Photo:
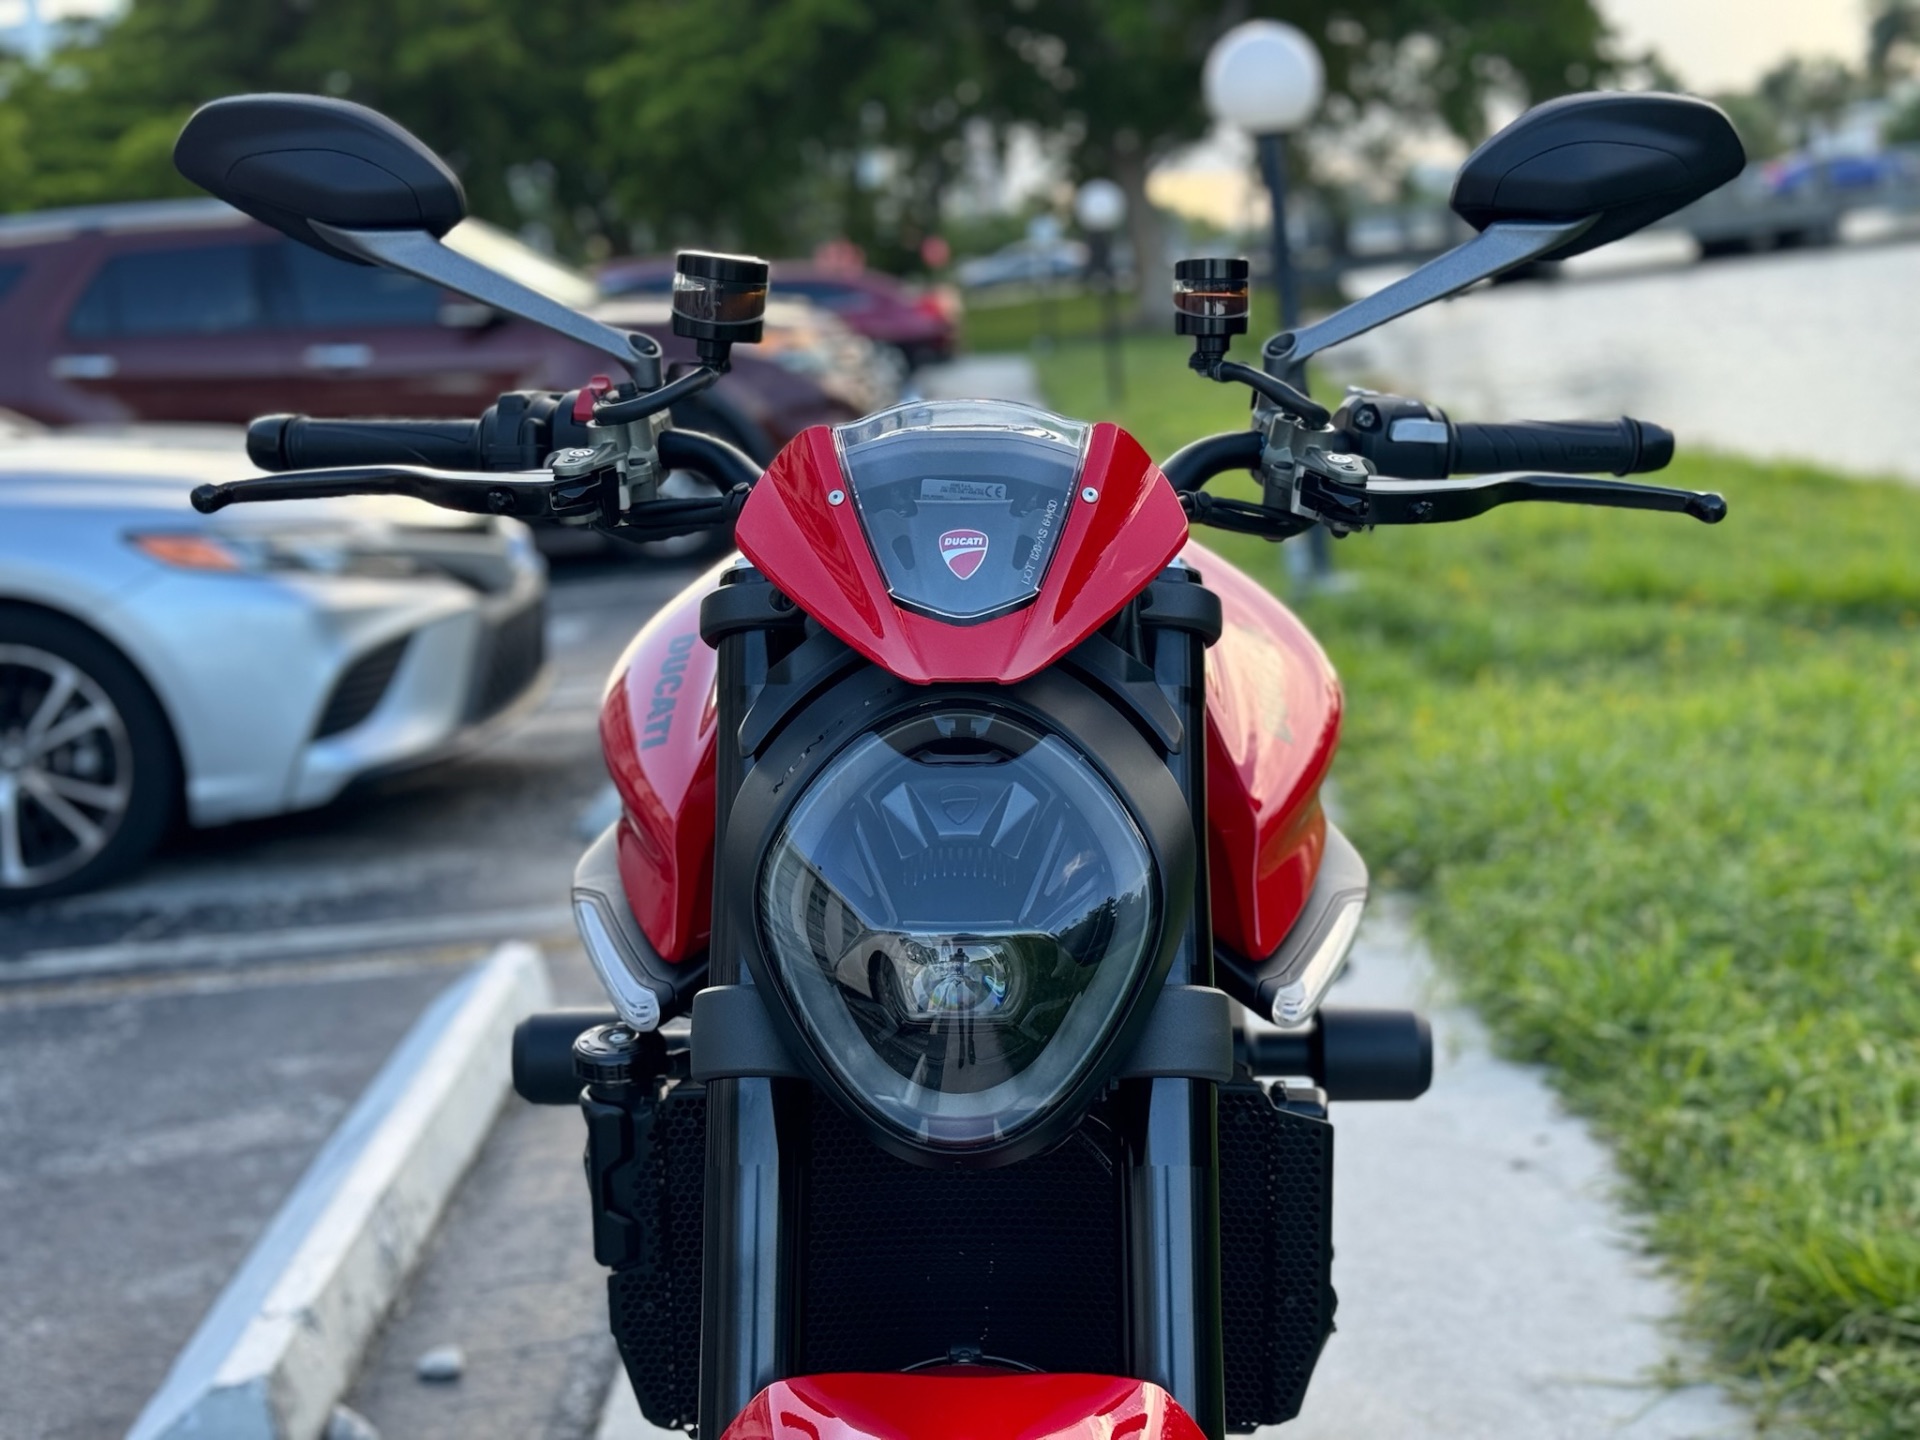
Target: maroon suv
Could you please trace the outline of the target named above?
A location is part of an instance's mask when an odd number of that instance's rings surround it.
[[[54,424],[143,420],[239,422],[276,410],[326,415],[476,415],[502,391],[527,388],[571,389],[609,367],[607,358],[570,340],[401,274],[339,261],[284,238],[215,200],[131,203],[0,218],[0,406]],[[807,376],[736,351],[733,372],[681,420],[717,430],[763,460],[804,426],[853,418],[853,408]],[[593,283],[499,232],[471,220],[448,236],[448,243],[573,306],[590,309],[599,299]],[[694,359],[692,347],[662,327],[649,329],[672,362]]]

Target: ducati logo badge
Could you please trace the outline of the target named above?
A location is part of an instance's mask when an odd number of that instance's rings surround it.
[[[941,534],[938,541],[941,557],[955,576],[962,580],[969,579],[981,566],[987,553],[988,535],[976,529],[954,529]]]

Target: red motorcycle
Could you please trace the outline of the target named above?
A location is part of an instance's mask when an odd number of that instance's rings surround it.
[[[614,1008],[535,1017],[516,1036],[516,1084],[529,1099],[582,1106],[597,1257],[610,1269],[610,1321],[643,1412],[656,1423],[739,1440],[963,1435],[1215,1437],[1293,1418],[1332,1326],[1330,1100],[1414,1099],[1430,1080],[1430,1036],[1417,1015],[1322,1007],[1361,921],[1368,871],[1319,802],[1341,723],[1338,682],[1313,637],[1266,590],[1188,537],[1196,522],[1267,537],[1454,520],[1523,499],[1724,516],[1719,496],[1578,476],[1660,469],[1673,437],[1647,423],[1460,425],[1418,399],[1356,391],[1331,413],[1293,383],[1313,353],[1517,265],[1576,254],[1643,226],[1738,174],[1742,150],[1718,109],[1673,95],[1582,95],[1530,110],[1466,161],[1452,203],[1479,235],[1388,288],[1264,348],[1259,369],[1226,358],[1249,310],[1246,261],[1186,260],[1175,270],[1176,313],[1199,376],[1251,390],[1250,427],[1196,441],[1156,466],[1127,432],[1002,402],[916,402],[797,437],[765,471],[727,443],[670,427],[667,408],[717,379],[733,345],[758,338],[768,270],[749,257],[683,253],[674,282],[675,325],[704,363],[668,381],[652,342],[608,329],[473,263],[439,241],[465,211],[457,180],[418,140],[370,110],[307,96],[239,96],[198,111],[175,152],[182,172],[249,213],[330,254],[411,273],[598,346],[624,373],[567,394],[506,394],[477,421],[260,419],[249,452],[274,476],[200,488],[194,505],[377,492],[648,539],[734,524],[739,550],[641,630],[612,680],[600,724],[624,813],[580,861],[573,897],[581,935]],[[1258,478],[1260,501],[1209,495],[1207,481],[1235,471]],[[660,482],[674,470],[705,477],[718,497],[665,498]]]

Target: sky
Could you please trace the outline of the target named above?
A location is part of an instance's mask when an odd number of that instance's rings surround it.
[[[1867,23],[1867,0],[1597,0],[1598,7],[1629,51],[1653,46],[1693,90],[1704,91],[1744,88],[1789,54],[1837,56],[1855,63],[1863,56]]]

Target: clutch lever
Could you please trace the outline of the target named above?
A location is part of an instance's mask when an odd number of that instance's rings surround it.
[[[189,498],[196,511],[209,515],[235,503],[331,498],[361,495],[403,495],[451,510],[474,514],[511,516],[522,519],[558,519],[592,515],[599,510],[599,478],[590,475],[570,480],[557,479],[550,471],[503,473],[437,470],[411,464],[313,469],[196,487]]]
[[[1600,479],[1538,474],[1511,474],[1437,483],[1371,478],[1364,485],[1365,525],[1391,525],[1451,522],[1475,517],[1497,506],[1519,502],[1544,502],[1589,505],[1686,514],[1704,523],[1716,524],[1726,517],[1727,504],[1719,494]]]

